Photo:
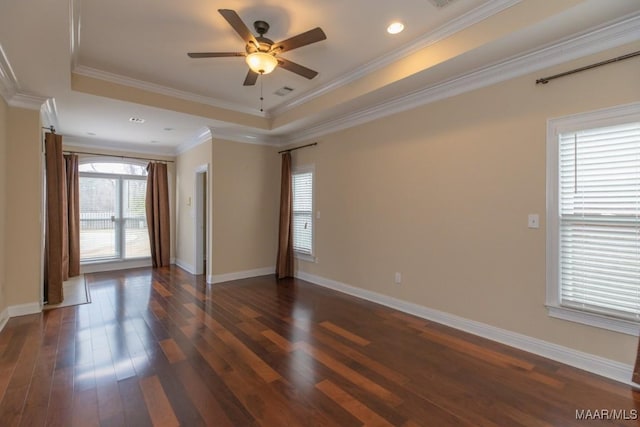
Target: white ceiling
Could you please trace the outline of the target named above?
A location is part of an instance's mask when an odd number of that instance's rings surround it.
[[[279,68],[263,79],[266,111],[285,101],[272,93],[285,85],[295,89],[291,96],[309,91],[402,46],[482,4],[483,0],[459,0],[439,10],[429,0],[403,0],[401,8],[394,1],[348,0],[274,0],[266,1],[238,0],[231,2],[204,0],[179,1],[160,0],[82,0],[80,41],[77,64],[213,98],[233,107],[259,113],[259,86],[242,87],[247,68],[243,58],[190,59],[185,53],[206,51],[243,52],[245,43],[216,10],[223,7],[234,9],[252,31],[255,20],[265,20],[271,27],[266,36],[277,42],[319,26],[327,33],[327,40],[284,53],[284,57],[318,71],[317,78],[309,80]],[[404,21],[407,30],[395,36],[388,35],[385,28],[394,20]]]
[[[0,66],[16,92],[55,99],[54,120],[59,132],[75,143],[169,153],[195,139],[207,128],[217,134],[247,141],[288,141],[287,136],[417,91],[436,86],[451,79],[552,44],[598,26],[640,15],[640,0],[566,0],[555,2],[536,0],[456,0],[439,9],[429,0],[320,0],[236,0],[229,2],[206,0],[31,0],[8,0],[0,3],[0,54]],[[263,78],[265,113],[259,111],[260,82],[251,88],[242,85],[247,69],[243,58],[190,59],[185,53],[196,51],[243,51],[245,44],[216,10],[220,8],[234,8],[250,29],[254,20],[265,20],[272,26],[267,36],[276,42],[318,26],[327,34],[327,40],[281,54],[320,73],[310,81],[280,68]],[[96,91],[74,85],[74,75],[89,78],[89,87],[103,81],[116,86]],[[397,19],[405,24],[405,32],[394,36],[385,33],[388,24]],[[166,96],[158,101],[139,94],[135,88]],[[285,85],[295,90],[283,98],[273,93]],[[127,121],[132,116],[146,119],[142,126]],[[180,101],[190,102],[189,107],[174,107]],[[634,38],[640,40],[640,28]]]

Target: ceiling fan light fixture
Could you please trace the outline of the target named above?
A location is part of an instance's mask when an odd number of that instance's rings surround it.
[[[269,74],[277,67],[278,61],[274,56],[268,53],[262,52],[254,52],[246,56],[246,61],[250,69],[254,72],[258,74]]]

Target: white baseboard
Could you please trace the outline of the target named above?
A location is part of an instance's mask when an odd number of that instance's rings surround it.
[[[42,305],[38,302],[33,302],[24,304],[17,305],[13,305],[8,307],[8,314],[10,318],[14,317],[19,316],[34,314],[40,313],[42,310]]]
[[[7,306],[6,308],[1,311],[3,312],[0,312],[0,332],[1,332],[9,319],[9,310]]]
[[[185,270],[191,274],[195,274],[195,267],[190,264],[186,262],[176,258],[173,263],[179,267]]]
[[[100,262],[85,264],[81,265],[80,272],[81,274],[120,270],[136,268],[147,267],[153,266],[151,259],[142,259],[140,260],[119,261],[105,262]]]
[[[215,275],[211,275],[207,277],[207,283],[212,284],[255,277],[271,274],[275,274],[275,268],[273,265],[272,267],[268,267],[256,269],[237,272]]]
[[[503,329],[395,298],[304,272],[297,272],[296,277],[311,283],[370,301],[410,314],[510,346],[532,353],[627,384],[631,385],[632,366],[528,336]]]

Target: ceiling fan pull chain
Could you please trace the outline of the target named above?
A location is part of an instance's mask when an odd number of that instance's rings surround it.
[[[263,99],[264,101],[263,94],[263,75],[261,72],[260,77],[260,112],[263,112]]]

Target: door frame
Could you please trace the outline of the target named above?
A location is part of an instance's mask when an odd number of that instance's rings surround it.
[[[208,243],[211,231],[209,218],[210,214],[210,179],[209,163],[198,166],[195,170],[194,201],[194,275],[208,274],[204,267],[204,260],[207,259],[207,266],[206,270],[210,271],[211,265],[210,248]],[[206,237],[201,231],[203,226],[206,226]],[[206,201],[203,197],[203,190],[207,191]],[[205,205],[203,210],[203,203]],[[204,174],[204,180],[202,179]]]

